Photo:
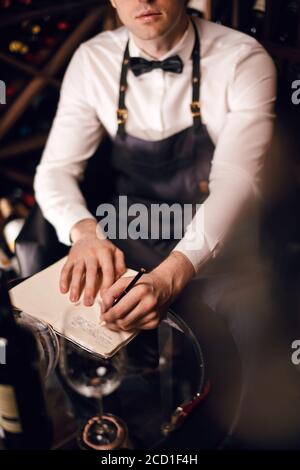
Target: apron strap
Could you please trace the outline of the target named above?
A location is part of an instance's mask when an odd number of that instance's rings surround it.
[[[117,112],[118,131],[117,134],[123,137],[125,134],[125,124],[128,117],[128,111],[125,104],[125,96],[127,88],[127,76],[129,65],[129,61],[130,57],[129,52],[129,42],[128,40],[126,47],[123,59],[121,73],[119,92],[119,102]]]
[[[198,130],[202,123],[201,119],[200,98],[201,75],[200,64],[200,59],[201,55],[200,48],[200,43],[198,30],[192,18],[191,20],[194,28],[195,34],[195,42],[192,54],[193,65],[192,84],[192,102],[190,106],[191,111],[193,118],[193,123],[194,131],[198,131]]]
[[[197,132],[202,123],[201,119],[200,98],[201,73],[200,68],[200,43],[198,30],[192,18],[191,19],[195,34],[195,41],[192,54],[193,67],[192,78],[192,101],[190,108],[193,118],[193,123],[194,131]],[[119,92],[119,100],[117,114],[118,129],[117,134],[123,138],[125,135],[125,126],[128,115],[128,111],[125,104],[125,100],[127,88],[128,87],[127,78],[130,60],[129,47],[129,41],[128,39],[124,54],[121,72]]]

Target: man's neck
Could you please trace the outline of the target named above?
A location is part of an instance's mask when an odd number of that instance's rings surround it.
[[[185,13],[184,16],[180,18],[179,22],[175,26],[175,27],[164,36],[153,40],[145,40],[141,39],[134,35],[132,35],[134,41],[136,45],[141,50],[154,59],[158,59],[164,55],[174,47],[180,40],[184,34],[188,26],[189,22],[189,18]]]

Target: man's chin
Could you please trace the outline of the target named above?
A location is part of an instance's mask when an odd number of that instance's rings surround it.
[[[137,28],[136,27],[134,31],[132,31],[134,35],[138,38],[142,40],[153,40],[158,39],[162,37],[166,34],[167,30],[167,28],[161,28],[147,27],[143,27],[141,28]]]

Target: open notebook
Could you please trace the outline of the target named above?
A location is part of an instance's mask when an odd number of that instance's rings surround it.
[[[94,305],[90,307],[85,307],[81,298],[76,304],[69,301],[69,294],[61,294],[59,290],[59,281],[61,269],[67,258],[62,258],[61,260],[31,277],[10,290],[10,295],[13,306],[22,311],[51,325],[56,332],[93,353],[96,353],[105,358],[113,356],[119,349],[125,345],[136,336],[137,332],[115,332],[110,330],[105,326],[101,326],[100,316],[101,310],[99,299],[96,298]],[[129,268],[123,276],[134,276],[137,272]],[[68,311],[68,318],[72,320],[64,323],[64,318]]]

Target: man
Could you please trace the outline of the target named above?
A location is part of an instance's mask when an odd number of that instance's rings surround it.
[[[71,301],[77,301],[83,287],[85,304],[91,306],[97,293],[97,281],[101,273],[102,317],[110,328],[125,330],[135,329],[150,330],[158,326],[169,305],[173,305],[199,336],[206,327],[212,344],[216,339],[212,320],[222,300],[229,311],[229,326],[239,350],[244,370],[250,370],[249,361],[253,344],[260,335],[263,321],[256,308],[244,319],[240,308],[233,308],[232,294],[238,292],[240,296],[249,299],[249,282],[239,275],[242,260],[255,271],[257,266],[250,247],[242,259],[240,247],[255,238],[244,223],[250,220],[259,186],[264,157],[272,135],[276,92],[276,73],[271,59],[257,41],[239,32],[199,19],[190,19],[186,14],[186,0],[110,0],[125,26],[115,31],[102,33],[81,45],[74,55],[64,78],[58,110],[35,180],[36,198],[46,218],[54,225],[60,241],[72,246],[61,274],[60,287],[62,293],[70,292]],[[97,148],[104,128],[114,142],[111,160],[115,175],[115,197],[109,201],[117,206],[116,197],[127,195],[130,202],[141,202],[151,209],[151,202],[189,204],[194,205],[203,201],[181,240],[109,239],[98,224],[95,215],[88,211],[78,185],[87,160]],[[114,308],[111,304],[129,282],[121,277],[127,267],[145,266],[149,270],[132,290]],[[99,161],[99,183],[101,187],[101,161]],[[234,231],[237,226],[240,238],[234,238]],[[213,283],[202,282],[213,278]]]

